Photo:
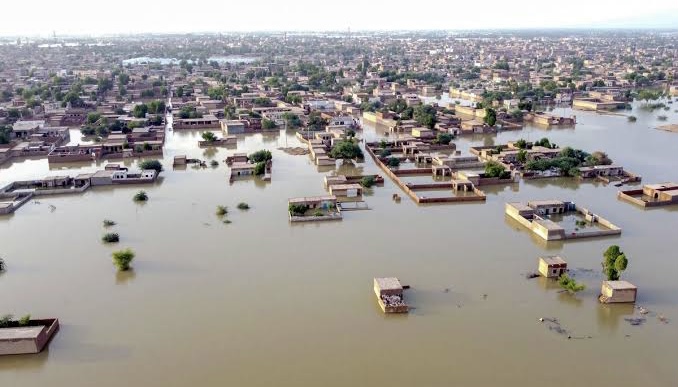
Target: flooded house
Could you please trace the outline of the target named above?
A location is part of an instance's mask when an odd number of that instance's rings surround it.
[[[35,354],[41,352],[49,342],[53,336],[59,329],[59,323],[58,319],[43,319],[39,320],[29,320],[26,324],[22,325],[18,323],[10,323],[8,327],[4,327],[0,328],[0,355],[8,355]]]
[[[600,303],[635,303],[637,292],[637,287],[629,282],[621,280],[616,281],[603,281],[601,289],[601,294],[599,297]]]
[[[538,270],[540,274],[544,277],[549,278],[558,278],[567,272],[567,263],[559,256],[547,256],[545,257],[540,257],[538,264]]]
[[[290,222],[326,221],[327,220],[341,220],[342,216],[340,208],[337,204],[337,197],[333,195],[317,196],[292,198],[288,200],[289,218]]]
[[[401,284],[398,278],[392,277],[375,277],[373,283],[373,288],[378,301],[378,303],[384,313],[409,313],[409,306],[405,303],[403,292],[404,288]]]
[[[572,202],[564,202],[557,200],[542,200],[523,203],[512,202],[505,205],[505,214],[529,230],[535,235],[547,241],[575,239],[580,238],[609,236],[621,234],[621,228],[595,213]]]
[[[627,190],[618,192],[618,198],[625,201],[644,207],[652,207],[678,204],[678,183],[670,182],[654,184],[645,185],[642,189]]]
[[[255,172],[255,164],[247,162],[233,162],[230,167],[231,169],[231,177],[250,176],[254,176]]]
[[[339,198],[354,199],[361,199],[363,194],[363,188],[360,184],[354,183],[350,183],[348,184],[335,184],[329,186],[329,193]]]

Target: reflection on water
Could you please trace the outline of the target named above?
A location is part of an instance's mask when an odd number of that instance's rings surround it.
[[[136,273],[132,267],[131,269],[124,271],[117,271],[115,277],[115,283],[119,285],[125,285],[129,282],[133,281],[136,276]]]
[[[633,304],[601,304],[596,308],[597,312],[597,319],[598,325],[601,331],[607,333],[614,333],[618,331],[620,324],[628,324],[624,319],[634,315],[635,307]]]

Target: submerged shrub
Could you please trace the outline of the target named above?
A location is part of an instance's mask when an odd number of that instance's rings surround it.
[[[119,242],[119,234],[115,233],[107,233],[102,237],[102,241],[106,243],[114,243]]]
[[[114,264],[118,269],[120,271],[126,271],[130,269],[130,264],[135,257],[135,253],[130,249],[123,250],[117,251],[112,254]]]
[[[136,201],[139,202],[143,202],[148,200],[148,196],[146,192],[142,190],[136,193],[133,198],[135,202]]]

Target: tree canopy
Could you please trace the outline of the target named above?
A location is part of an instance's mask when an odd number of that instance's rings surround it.
[[[625,271],[628,265],[628,260],[626,256],[622,251],[618,245],[612,245],[603,253],[604,259],[602,263],[603,272],[607,279],[607,280],[614,281],[619,280],[623,271]]]
[[[330,156],[336,159],[347,159],[362,158],[364,154],[358,144],[352,141],[348,140],[340,141],[333,146],[330,152]]]

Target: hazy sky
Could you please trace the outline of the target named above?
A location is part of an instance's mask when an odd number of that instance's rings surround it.
[[[162,1],[122,0],[103,1],[91,0],[50,0],[10,1],[0,3],[3,17],[0,23],[0,35],[50,35],[54,30],[57,34],[79,34],[94,35],[116,33],[156,32],[249,31],[276,30],[346,30],[349,26],[352,30],[447,29],[535,28],[554,27],[621,27],[678,27],[678,0],[613,1],[609,0],[569,0],[560,2],[531,0],[513,1],[486,0],[482,1],[401,1],[342,0],[338,1],[306,0],[281,1],[277,0],[236,1],[230,0]]]

